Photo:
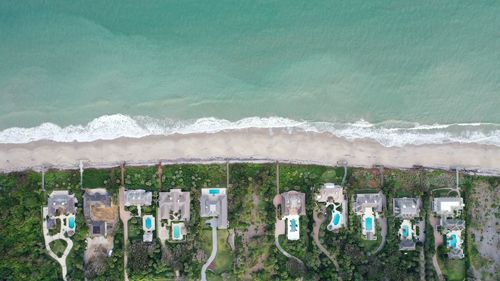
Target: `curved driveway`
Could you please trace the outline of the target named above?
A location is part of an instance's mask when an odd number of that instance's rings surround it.
[[[215,260],[218,248],[217,231],[217,224],[215,220],[216,219],[214,219],[210,221],[210,222],[212,229],[212,249],[211,254],[209,258],[205,264],[203,266],[201,272],[201,279],[202,281],[206,281],[206,271],[212,262]]]

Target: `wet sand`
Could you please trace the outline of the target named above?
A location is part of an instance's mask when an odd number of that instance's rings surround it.
[[[370,140],[361,140],[351,141],[336,137],[328,133],[313,133],[294,130],[278,129],[246,129],[213,133],[160,136],[152,136],[141,138],[123,138],[112,140],[103,140],[91,142],[77,142],[65,143],[49,141],[39,141],[26,144],[0,144],[0,171],[15,171],[45,167],[60,168],[77,168],[80,160],[83,160],[86,167],[102,167],[118,165],[123,162],[134,165],[160,163],[198,163],[231,161],[282,162],[308,164],[337,165],[338,160],[347,160],[350,166],[365,167],[380,165],[396,168],[410,168],[416,165],[432,168],[440,168],[447,169],[457,167],[474,170],[487,174],[500,174],[500,147],[474,144],[454,144],[409,146],[388,148]]]

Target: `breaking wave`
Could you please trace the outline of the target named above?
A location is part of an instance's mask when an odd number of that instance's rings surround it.
[[[372,139],[387,147],[395,146],[452,143],[476,143],[500,146],[500,124],[486,123],[470,123],[422,125],[417,123],[397,121],[388,121],[374,124],[362,120],[352,123],[315,122],[301,121],[278,117],[253,117],[232,121],[210,117],[187,121],[181,121],[169,119],[158,119],[145,116],[129,116],[121,114],[101,116],[84,125],[73,125],[62,127],[52,123],[44,123],[36,127],[28,128],[13,127],[0,131],[0,143],[26,143],[41,140],[51,140],[59,142],[87,142],[97,140],[108,140],[123,137],[137,138],[152,135],[163,135],[201,133],[213,133],[225,130],[233,130],[253,128],[282,128],[287,129],[291,132],[296,131],[327,133],[350,140],[363,139]]]

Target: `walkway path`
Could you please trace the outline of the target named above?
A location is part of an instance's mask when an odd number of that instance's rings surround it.
[[[423,246],[420,250],[419,261],[420,281],[426,281],[425,264],[425,257],[424,250]]]
[[[379,217],[378,220],[379,225],[380,223],[381,231],[381,236],[382,240],[378,248],[374,251],[371,253],[374,255],[380,252],[383,248],[386,242],[387,232],[387,227],[388,229],[387,222],[387,218],[385,217]],[[383,211],[384,209],[387,213],[387,204],[385,195],[382,196],[383,204]],[[380,180],[383,181],[383,179]]]
[[[213,219],[209,221],[212,229],[212,251],[210,256],[206,263],[203,266],[201,272],[201,281],[206,281],[206,271],[212,262],[215,260],[218,249],[217,230],[217,223],[216,219]]]
[[[64,281],[68,280],[67,279],[67,268],[66,259],[73,246],[73,241],[70,239],[64,236],[64,233],[62,229],[62,222],[61,225],[61,231],[55,235],[50,236],[47,226],[47,221],[45,218],[47,217],[48,211],[47,207],[43,207],[43,234],[46,248],[49,255],[59,263],[62,269],[62,276]],[[66,248],[61,257],[58,257],[52,250],[50,246],[51,242],[59,239],[64,240],[67,244]],[[60,220],[63,218],[59,218]]]
[[[313,238],[316,244],[322,253],[324,254],[331,260],[335,267],[338,274],[338,280],[342,281],[342,279],[340,275],[340,268],[338,263],[335,257],[320,243],[319,238],[319,233],[321,224],[325,221],[325,217],[323,216],[319,217],[317,209],[314,209],[313,214],[314,223],[313,232]],[[322,207],[320,211],[320,213],[324,214],[326,208]]]
[[[379,225],[380,223],[381,229],[381,236],[382,240],[380,244],[376,250],[371,253],[374,255],[380,252],[383,248],[385,246],[387,233],[387,219],[384,217],[379,217],[378,220]]]
[[[439,265],[437,258],[437,248],[443,243],[441,234],[438,232],[437,227],[438,223],[438,219],[432,216],[430,216],[429,220],[431,225],[433,229],[434,238],[435,242],[434,244],[435,253],[432,258],[433,265],[435,269],[437,276],[440,281],[444,281],[445,280]],[[432,213],[432,204],[430,204],[429,213],[429,214]]]
[[[128,281],[127,267],[128,263],[128,222],[131,217],[131,213],[125,210],[125,199],[124,176],[125,172],[124,163],[121,166],[121,185],[119,192],[119,206],[120,218],[122,222],[124,231],[123,231],[124,263],[124,281]]]

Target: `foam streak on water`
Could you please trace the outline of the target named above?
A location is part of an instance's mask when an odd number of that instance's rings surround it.
[[[138,138],[153,135],[163,135],[201,133],[213,133],[225,130],[233,130],[253,128],[281,128],[299,131],[327,133],[350,140],[363,139],[372,139],[387,147],[398,147],[411,144],[415,145],[430,144],[461,143],[474,143],[500,146],[500,125],[488,123],[435,124],[429,125],[408,122],[390,121],[374,124],[362,120],[352,123],[309,122],[277,117],[253,117],[232,121],[210,117],[187,121],[178,121],[170,119],[159,119],[143,116],[130,116],[119,114],[105,115],[95,119],[85,125],[73,125],[62,127],[52,123],[44,123],[36,127],[28,128],[13,127],[0,131],[0,143],[26,143],[41,140],[51,140],[59,142],[86,142],[98,140],[109,140],[123,137]]]

